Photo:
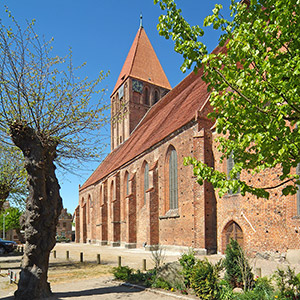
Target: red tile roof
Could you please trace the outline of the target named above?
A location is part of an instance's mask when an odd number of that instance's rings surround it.
[[[143,27],[140,27],[138,31],[128,54],[117,81],[112,93],[112,96],[127,78],[128,76],[136,78],[170,90],[171,88],[170,84],[164,72],[160,63]]]
[[[149,109],[145,116],[137,127],[126,141],[108,155],[106,158],[82,186],[80,191],[102,179],[106,176],[156,144],[175,131],[194,119],[198,110],[203,106],[209,95],[207,89],[207,85],[201,78],[203,70],[199,70],[197,74],[193,72],[189,75],[178,85],[156,104]]]

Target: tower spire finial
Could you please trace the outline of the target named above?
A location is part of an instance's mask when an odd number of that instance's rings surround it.
[[[140,28],[143,28],[143,17],[141,12],[140,15]]]

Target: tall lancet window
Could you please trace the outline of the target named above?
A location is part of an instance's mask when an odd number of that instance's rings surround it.
[[[177,165],[177,153],[175,149],[172,149],[170,153],[169,160],[169,208],[172,209],[177,209],[178,207],[178,185],[177,180],[178,182]]]
[[[147,162],[146,162],[144,166],[144,204],[146,204],[146,192],[149,188],[149,166]]]
[[[239,172],[235,178],[230,178],[230,173],[233,168],[235,164],[234,160],[234,156],[233,153],[231,153],[227,160],[227,175],[228,179],[235,179],[239,180],[240,179],[240,175]],[[228,194],[231,195],[233,194],[233,191],[231,190],[229,190]],[[241,192],[239,191],[239,189],[237,193]]]
[[[145,105],[149,105],[149,91],[147,87],[146,86],[144,93],[144,103]]]
[[[154,104],[158,102],[159,98],[159,96],[158,91],[155,91],[154,96]]]

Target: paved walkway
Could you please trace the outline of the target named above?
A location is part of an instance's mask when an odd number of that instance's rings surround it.
[[[111,300],[115,299],[138,300],[144,299],[147,300],[153,300],[160,299],[164,300],[179,299],[192,299],[183,295],[163,291],[149,290],[151,289],[144,290],[139,288],[128,286],[116,281],[112,280],[112,277],[100,277],[87,280],[82,280],[57,284],[50,284],[54,295],[48,300],[65,299],[70,300],[74,299],[78,300],[93,299],[103,299]],[[53,250],[50,256],[50,263],[60,264],[66,260],[66,251],[69,251],[69,259],[72,261],[79,261],[81,251],[83,255],[84,262],[96,262],[98,253],[101,255],[101,264],[117,266],[118,262],[118,257],[121,256],[122,260],[122,265],[127,265],[138,270],[143,268],[143,260],[146,259],[148,270],[154,266],[151,252],[143,249],[127,249],[120,247],[113,247],[71,243],[67,244],[62,243],[55,246],[55,258]],[[18,272],[20,263],[21,256],[1,256],[0,263],[10,266],[14,271]],[[179,252],[164,251],[163,253],[165,262],[177,260],[181,253]],[[0,300],[13,300],[13,291],[0,291]],[[0,286],[2,281],[8,281],[7,277],[0,277]]]
[[[143,299],[148,300],[155,300],[159,299],[164,300],[187,299],[196,299],[171,293],[170,292],[158,291],[152,291],[140,289],[135,287],[127,286],[119,282],[113,281],[111,277],[101,277],[88,280],[83,280],[76,282],[52,285],[53,296],[47,299],[52,300],[90,300],[94,299],[109,300],[118,299],[135,300],[139,300]],[[0,299],[5,300],[14,300],[13,292],[0,296]]]
[[[76,299],[80,300],[87,299],[105,299],[109,300],[116,299],[139,300],[144,299],[148,300],[163,299],[174,299],[175,296],[181,299],[192,299],[182,295],[172,293],[156,294],[148,290],[143,290],[136,288],[128,287],[120,283],[111,280],[111,277],[100,277],[87,280],[81,280],[70,282],[55,284],[50,285],[55,295],[48,300],[61,299]],[[85,262],[96,262],[98,253],[101,255],[101,264],[116,266],[118,263],[118,257],[122,256],[122,265],[127,265],[135,269],[143,269],[143,260],[147,259],[147,269],[153,268],[153,262],[151,252],[140,249],[127,249],[120,247],[113,248],[113,247],[71,243],[69,244],[57,244],[54,249],[57,253],[55,258],[53,251],[50,257],[50,263],[55,264],[59,264],[65,262],[66,258],[66,251],[69,251],[69,259],[74,262],[79,261],[81,251]],[[272,273],[278,268],[286,268],[288,264],[261,259],[257,259],[251,262],[254,268],[261,267],[262,277]],[[0,264],[5,264],[14,269],[14,271],[18,272],[21,256],[0,256]],[[180,252],[174,252],[164,251],[165,262],[176,261],[181,254]],[[12,299],[13,291],[3,291],[0,289],[0,299]],[[216,262],[223,256],[220,255],[208,256],[209,260]],[[292,266],[296,269],[296,273],[300,272],[300,263]],[[0,276],[0,285],[1,287],[1,281],[8,280]]]

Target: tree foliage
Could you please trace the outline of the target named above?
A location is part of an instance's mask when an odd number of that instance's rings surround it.
[[[15,205],[19,206],[24,208],[26,196],[27,196],[26,182],[27,176],[22,155],[19,150],[15,147],[9,147],[6,145],[0,145],[0,212],[2,206],[4,202],[8,200]]]
[[[98,85],[105,76],[102,71],[95,80],[78,78],[78,68],[73,67],[71,50],[66,57],[53,56],[51,44],[38,36],[34,29],[34,21],[28,23],[25,29],[21,28],[9,11],[7,11],[11,22],[6,26],[0,19],[0,142],[6,145],[13,145],[20,150],[27,174],[28,194],[26,201],[26,209],[22,217],[22,227],[25,233],[25,249],[22,261],[20,277],[14,299],[39,299],[48,297],[52,294],[48,280],[49,255],[55,244],[55,236],[58,219],[62,209],[62,200],[59,192],[60,188],[56,175],[56,166],[71,168],[75,160],[81,161],[93,157],[97,157],[101,150],[101,136],[98,129],[107,121],[105,113],[107,106],[103,100],[103,94],[97,99],[92,98],[94,94],[100,94],[104,90],[98,90]]]
[[[216,131],[222,136],[218,138],[219,145],[218,150],[222,153],[221,162],[233,155],[235,164],[229,176],[212,168],[193,158],[187,158],[185,163],[194,165],[194,173],[200,185],[206,179],[219,189],[220,197],[230,190],[234,192],[239,190],[243,196],[247,191],[259,197],[269,197],[269,189],[281,186],[283,195],[296,193],[299,182],[299,176],[295,174],[295,168],[300,162],[300,101],[299,97],[300,85],[300,31],[299,22],[300,0],[254,0],[237,2],[233,0],[231,4],[231,19],[222,16],[222,5],[216,5],[211,16],[206,17],[203,26],[210,26],[223,32],[219,41],[221,49],[209,54],[206,47],[200,39],[204,32],[200,26],[190,26],[183,17],[174,0],[155,0],[166,13],[159,18],[158,30],[161,35],[174,40],[175,50],[183,55],[182,71],[194,67],[195,72],[200,68],[204,68],[204,78],[211,92],[210,101],[215,111],[208,116],[216,121]],[[236,179],[242,170],[254,174],[274,167],[278,168],[279,182],[271,186],[260,187],[252,186],[241,179]]]
[[[1,213],[0,218],[0,231],[4,230],[3,229],[3,220],[4,216],[2,215],[5,215],[5,231],[7,231],[11,229],[19,230],[21,227],[20,222],[20,218],[22,214],[22,211],[19,209],[15,207],[10,207]]]
[[[34,20],[28,23],[25,29],[21,28],[8,10],[7,12],[12,23],[8,26],[0,22],[0,52],[1,56],[0,65],[0,139],[7,143],[11,143],[11,126],[22,125],[30,126],[37,134],[42,143],[53,143],[57,144],[56,155],[56,162],[65,167],[69,166],[69,159],[85,159],[98,156],[100,144],[95,145],[100,139],[98,130],[106,121],[105,111],[107,107],[102,98],[92,101],[92,95],[103,93],[104,89],[98,90],[97,86],[106,75],[101,71],[98,78],[89,81],[88,77],[81,79],[76,74],[85,64],[75,68],[72,62],[72,53],[71,48],[67,57],[60,57],[52,54],[51,40],[47,42],[34,31]]]

